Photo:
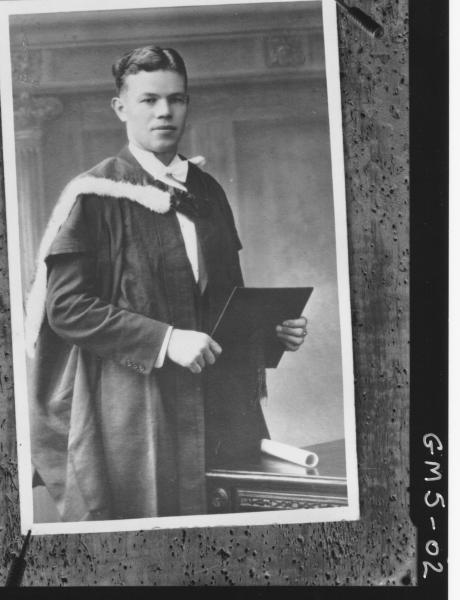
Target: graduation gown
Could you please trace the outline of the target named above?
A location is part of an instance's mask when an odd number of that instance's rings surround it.
[[[46,311],[40,325],[33,364],[30,408],[33,464],[56,503],[62,519],[67,521],[195,514],[206,513],[205,469],[223,459],[251,456],[258,452],[260,439],[268,435],[257,396],[258,382],[257,364],[228,362],[224,351],[216,364],[197,376],[167,360],[159,370],[153,367],[169,324],[177,328],[209,331],[233,287],[242,284],[238,253],[241,247],[229,205],[221,186],[210,176],[191,163],[186,188],[196,196],[208,199],[211,209],[209,216],[196,218],[195,223],[208,278],[206,298],[199,298],[175,211],[153,208],[142,201],[154,189],[155,181],[139,165],[127,148],[117,156],[106,160],[87,173],[81,194],[77,177],[74,198],[66,199],[69,210],[46,249],[47,282]]]

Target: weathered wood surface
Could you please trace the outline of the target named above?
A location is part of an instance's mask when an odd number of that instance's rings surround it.
[[[408,150],[408,25],[407,0],[374,0],[361,6],[385,26],[385,36],[380,40],[373,40],[340,14],[339,28],[351,285],[361,517],[360,522],[253,527],[217,528],[131,533],[33,537],[24,585],[291,585],[398,585],[415,583],[415,531],[409,519],[409,347],[409,294],[408,271],[409,257]],[[4,581],[11,556],[20,543],[19,529],[15,425],[4,198],[2,187],[0,213],[0,437],[0,581]]]

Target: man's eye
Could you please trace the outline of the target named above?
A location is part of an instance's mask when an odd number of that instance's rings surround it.
[[[173,96],[170,100],[171,102],[181,104],[185,104],[187,101],[187,96],[185,95],[176,95],[178,96]]]

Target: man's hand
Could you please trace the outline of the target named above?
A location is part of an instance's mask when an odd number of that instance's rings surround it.
[[[167,350],[167,355],[170,360],[196,374],[200,373],[206,364],[213,365],[223,350],[218,343],[205,333],[189,330],[173,329],[169,342]]]
[[[304,316],[298,319],[288,320],[277,326],[276,331],[278,339],[284,344],[287,350],[294,351],[298,350],[303,343],[307,334],[307,320]]]

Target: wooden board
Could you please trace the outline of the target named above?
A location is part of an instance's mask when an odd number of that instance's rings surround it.
[[[409,519],[409,346],[409,273],[408,112],[408,0],[374,0],[361,6],[385,26],[385,37],[374,41],[343,16],[339,16],[340,59],[344,128],[356,393],[358,454],[361,496],[361,521],[350,523],[221,528],[201,530],[35,537],[31,543],[24,585],[270,585],[398,585],[415,583],[415,531]],[[12,552],[18,548],[19,534],[15,428],[4,199],[3,187],[0,200],[0,450],[0,580],[4,580]]]

